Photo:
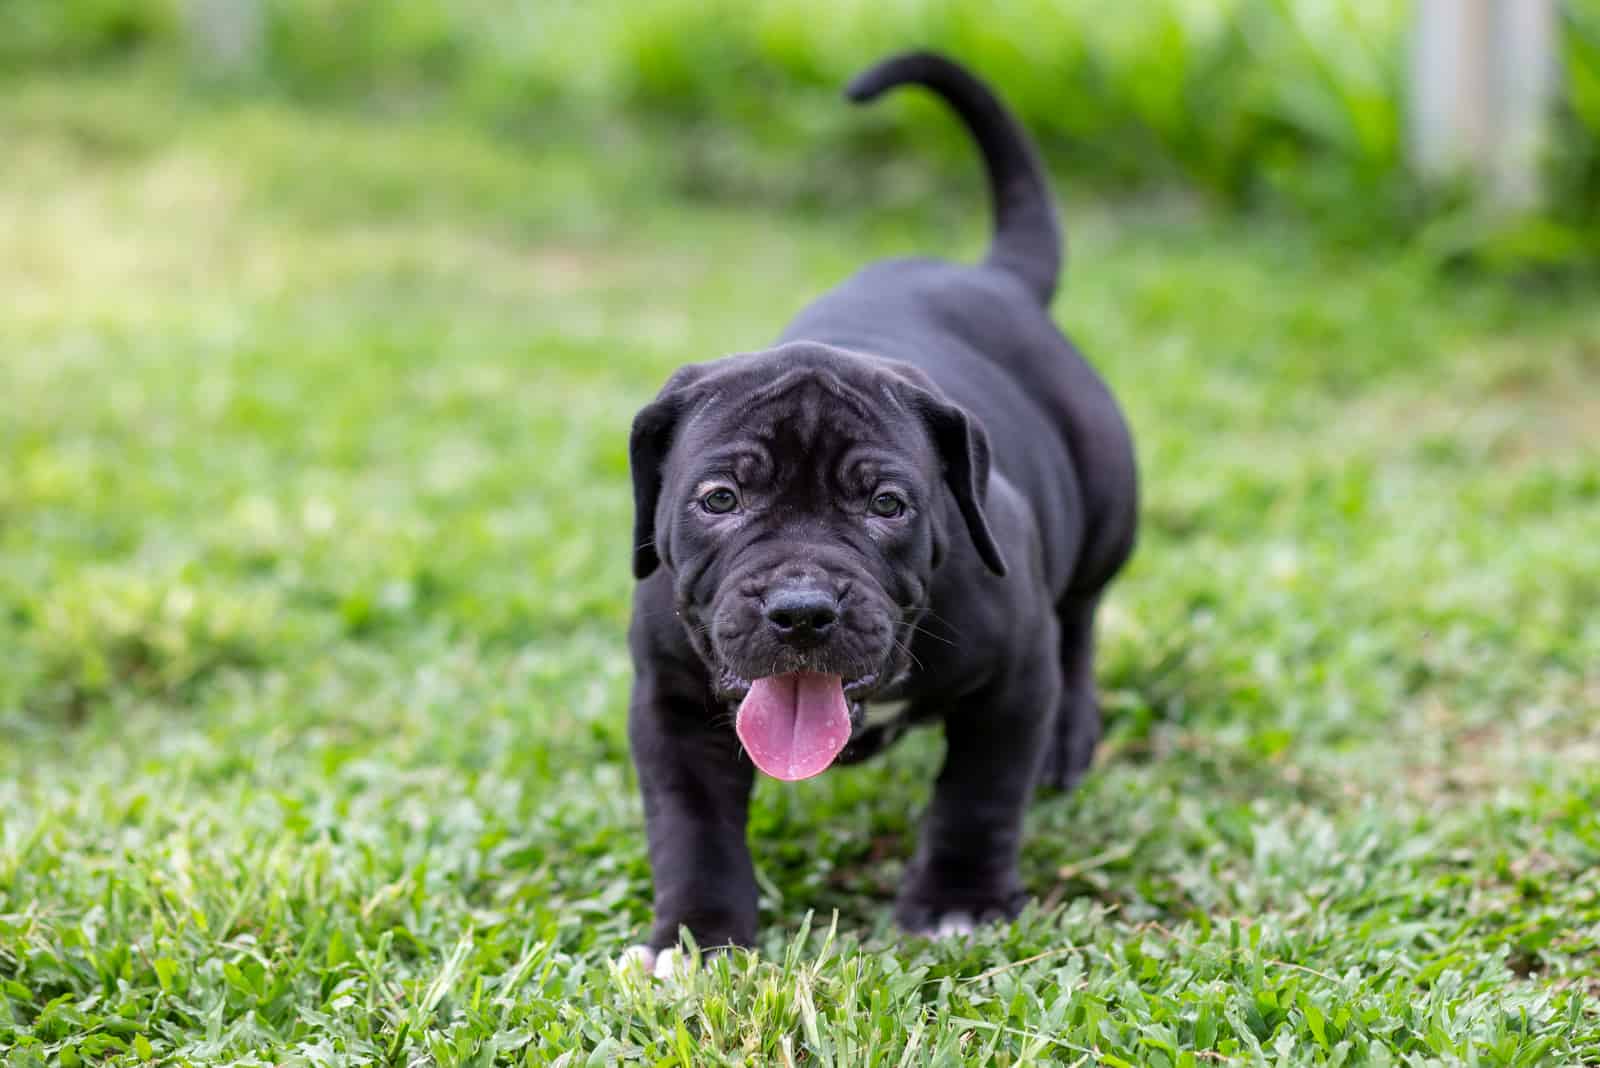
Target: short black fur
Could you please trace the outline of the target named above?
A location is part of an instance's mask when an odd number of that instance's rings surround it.
[[[629,640],[636,669],[629,734],[643,798],[656,895],[652,947],[669,947],[687,926],[702,947],[753,942],[758,897],[745,828],[753,771],[732,729],[732,711],[755,678],[799,670],[841,675],[856,728],[842,762],[868,757],[915,723],[941,723],[949,748],[895,910],[900,925],[930,932],[951,916],[1012,917],[1026,898],[1016,870],[1024,807],[1037,784],[1069,788],[1088,768],[1101,727],[1092,674],[1092,632],[1101,592],[1130,556],[1136,532],[1137,481],[1130,433],[1106,385],[1053,323],[1047,311],[1061,266],[1061,241],[1047,179],[1023,131],[985,85],[948,59],[922,52],[888,59],[851,82],[849,96],[866,101],[899,84],[920,83],[946,98],[974,135],[987,166],[996,222],[992,249],[978,266],[910,258],[871,265],[800,312],[773,348],[680,369],[635,419],[630,448],[636,507],[633,567],[638,583]],[[803,643],[769,623],[779,594],[826,607]],[[897,724],[867,724],[865,709],[889,701],[906,710]],[[869,504],[880,493],[894,500],[878,514]],[[707,493],[736,508],[707,508]]]

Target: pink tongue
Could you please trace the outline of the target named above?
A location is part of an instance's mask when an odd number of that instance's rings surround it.
[[[813,777],[829,767],[851,737],[851,723],[840,676],[808,673],[792,673],[755,679],[736,716],[736,733],[757,767],[772,777],[788,782]]]

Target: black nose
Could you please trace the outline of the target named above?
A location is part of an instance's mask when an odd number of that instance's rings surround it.
[[[823,590],[813,589],[784,590],[769,597],[764,604],[766,618],[783,641],[796,645],[813,644],[823,639],[838,621],[838,605],[834,597]]]

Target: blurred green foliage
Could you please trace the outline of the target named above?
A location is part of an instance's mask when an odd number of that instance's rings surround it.
[[[1064,176],[1118,189],[1181,186],[1229,209],[1289,211],[1351,241],[1422,234],[1445,258],[1528,267],[1600,261],[1600,0],[1566,0],[1563,51],[1568,86],[1552,145],[1550,203],[1541,216],[1508,222],[1473,213],[1461,191],[1425,193],[1405,169],[1405,65],[1411,5],[1403,0],[1146,0],[1114,5],[1066,5],[1047,0],[823,1],[650,0],[595,4],[489,0],[262,0],[261,62],[234,87],[281,92],[297,98],[390,110],[445,110],[531,137],[561,128],[642,125],[669,131],[683,147],[668,178],[681,190],[722,198],[781,198],[800,206],[852,198],[840,163],[933,143],[949,153],[965,150],[945,117],[924,101],[865,116],[839,106],[837,90],[850,75],[883,53],[918,45],[946,49],[996,79]],[[205,63],[184,36],[185,0],[1,0],[0,62],[12,69],[140,55],[205,78]]]

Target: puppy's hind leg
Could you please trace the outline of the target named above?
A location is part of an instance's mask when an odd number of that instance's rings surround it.
[[[1063,791],[1072,789],[1079,783],[1090,766],[1102,732],[1102,719],[1093,672],[1094,626],[1099,597],[1098,593],[1086,596],[1067,596],[1056,609],[1060,627],[1060,660],[1062,672],[1062,691],[1039,782],[1040,787]]]

